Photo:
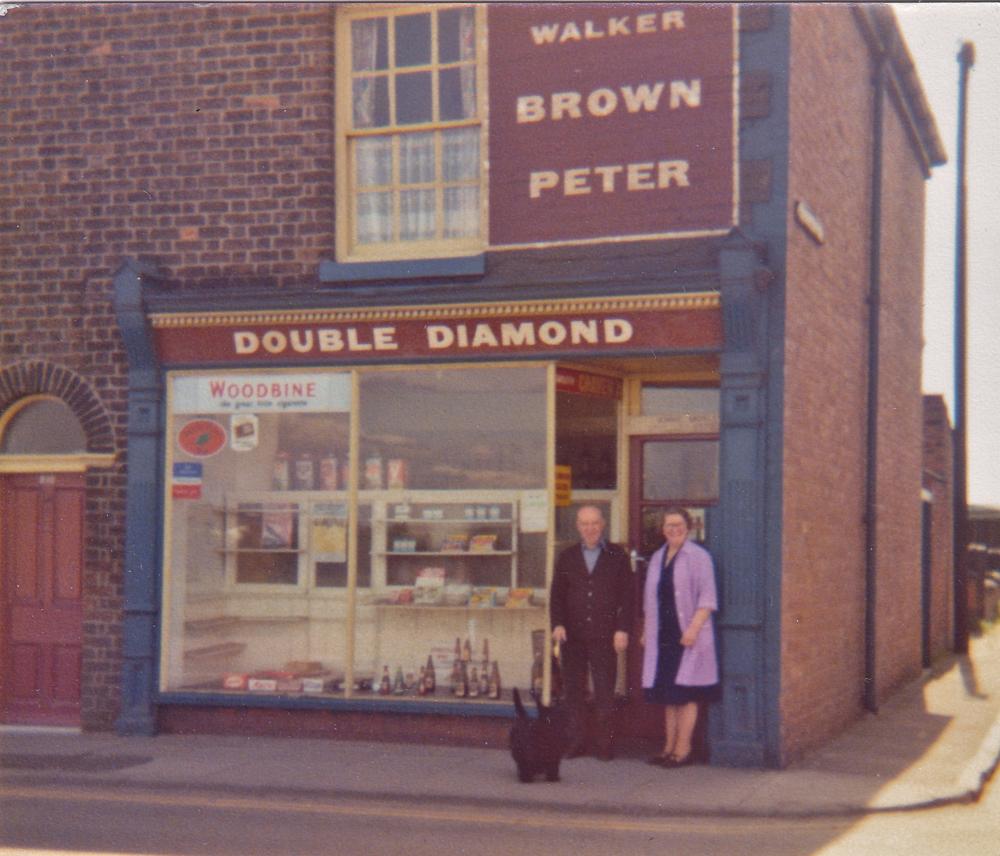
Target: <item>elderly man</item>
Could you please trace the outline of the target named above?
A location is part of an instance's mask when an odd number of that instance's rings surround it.
[[[606,522],[600,507],[585,505],[578,509],[576,525],[581,541],[563,552],[556,561],[550,600],[550,614],[554,640],[561,645],[564,691],[570,717],[570,759],[586,753],[585,697],[588,667],[592,676],[597,720],[596,755],[601,761],[613,758],[612,712],[617,654],[626,650],[633,613],[633,588],[630,562],[623,549],[604,540]]]

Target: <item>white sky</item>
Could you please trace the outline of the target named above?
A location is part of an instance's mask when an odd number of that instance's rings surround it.
[[[925,251],[924,392],[944,394],[954,419],[955,212],[959,66],[956,57],[963,41],[974,42],[976,58],[968,84],[966,172],[967,200],[967,280],[968,314],[967,353],[968,495],[970,503],[1000,507],[1000,268],[1000,163],[996,154],[1000,140],[1000,3],[897,3],[892,5],[913,57],[950,161],[934,170],[927,187],[926,247]]]

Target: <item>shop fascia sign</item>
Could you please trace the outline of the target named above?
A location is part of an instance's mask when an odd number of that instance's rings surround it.
[[[722,343],[717,292],[640,298],[611,298],[593,301],[575,312],[571,301],[560,311],[561,300],[537,305],[497,304],[481,307],[405,308],[356,313],[307,311],[269,315],[265,313],[234,314],[226,316],[152,316],[154,339],[161,362],[168,365],[263,363],[300,363],[305,364],[467,358],[491,359],[523,355],[656,352],[677,349],[712,349]]]
[[[521,247],[724,233],[738,223],[738,4],[511,4],[492,4],[489,9],[489,152],[490,243],[494,248]]]

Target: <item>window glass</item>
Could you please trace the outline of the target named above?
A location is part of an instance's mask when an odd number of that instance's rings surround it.
[[[434,147],[435,145],[435,135],[431,133],[420,133],[405,136],[400,139],[400,180],[401,184],[431,183],[435,182],[436,164]]]
[[[439,687],[451,682],[456,638],[463,656],[467,639],[472,654],[463,667],[470,682],[473,667],[481,680],[484,644],[502,672],[504,685],[529,685],[532,663],[531,630],[544,625],[545,568],[548,537],[546,458],[547,373],[544,367],[483,367],[373,371],[360,375],[360,422],[362,480],[366,494],[372,496],[372,600],[358,604],[355,673],[360,684],[398,673],[418,675],[431,659]]]
[[[397,124],[403,125],[432,122],[433,118],[432,105],[432,75],[428,72],[416,72],[418,73],[401,74],[396,76],[396,116]]]
[[[400,67],[430,64],[431,55],[431,14],[417,14],[397,16],[395,20],[395,42],[396,66]]]
[[[569,466],[572,472],[572,486],[573,490],[614,489],[617,485],[617,423],[618,403],[617,399],[562,392],[556,395],[556,461],[558,465]]]
[[[352,67],[354,71],[361,71],[384,70],[388,67],[388,54],[387,21],[383,17],[353,21],[351,26],[352,44]]]
[[[429,660],[442,696],[450,680],[457,637],[469,684],[497,663],[505,686],[529,685],[533,660],[530,634],[545,622],[545,581],[550,529],[546,465],[548,373],[544,366],[369,370],[357,371],[358,410],[351,413],[352,375],[336,371],[197,373],[169,375],[166,524],[161,689],[170,692],[333,694],[342,692],[346,675],[353,672],[352,695],[369,694],[386,671],[404,676],[400,692],[417,698],[415,680]],[[349,446],[353,430],[360,439],[355,515],[351,510]],[[356,555],[357,597],[348,600],[349,556]],[[353,661],[348,663],[348,623],[354,628]]]
[[[647,442],[643,446],[643,500],[696,501],[715,500],[718,496],[719,462],[719,445],[717,440],[672,440]]]
[[[353,121],[356,128],[369,128],[384,127],[390,124],[389,111],[388,82],[387,77],[364,77],[353,82]]]
[[[719,412],[719,390],[715,388],[690,388],[652,384],[643,384],[641,391],[641,415],[668,416],[678,418],[717,417]]]
[[[442,10],[438,15],[439,39],[439,63],[446,63],[475,60],[474,31],[474,14],[472,8],[468,8]]]
[[[38,399],[25,405],[10,418],[0,437],[0,454],[70,454],[86,452],[86,435],[77,417],[64,401],[53,399]]]
[[[330,599],[346,586],[348,537],[347,489],[351,383],[348,373],[210,373],[169,377],[167,502],[163,688],[170,690],[250,691],[249,680],[285,681],[286,690],[306,686],[328,690],[345,668],[346,625],[343,598]],[[359,555],[358,582],[362,588],[370,584],[371,550]],[[358,508],[366,534],[358,542],[371,541],[365,503]]]
[[[337,60],[345,64],[341,94],[351,99],[346,127],[337,127],[343,141],[342,154],[349,164],[350,190],[341,196],[345,216],[339,221],[349,238],[346,252],[372,258],[406,256],[408,244],[419,243],[425,253],[465,252],[481,248],[482,118],[479,107],[481,84],[478,78],[484,58],[477,55],[476,10],[472,7],[446,8],[417,13],[388,10],[383,16],[354,19],[346,6],[342,17],[350,24],[349,59]],[[389,133],[375,141],[364,133],[383,128]],[[392,61],[388,60],[384,45],[390,33]],[[389,198],[372,198],[368,192],[377,188]],[[417,182],[429,192],[414,193]]]

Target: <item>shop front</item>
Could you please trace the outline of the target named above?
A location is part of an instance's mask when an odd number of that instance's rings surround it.
[[[552,693],[552,666],[542,652],[548,633],[547,596],[554,556],[575,539],[575,511],[583,502],[603,508],[612,538],[645,556],[658,545],[657,513],[673,502],[690,506],[700,521],[718,499],[719,359],[721,332],[718,293],[706,292],[653,297],[338,311],[151,314],[152,343],[163,372],[162,573],[156,693],[161,724],[206,722],[221,708],[316,709],[508,717],[511,687]]]

